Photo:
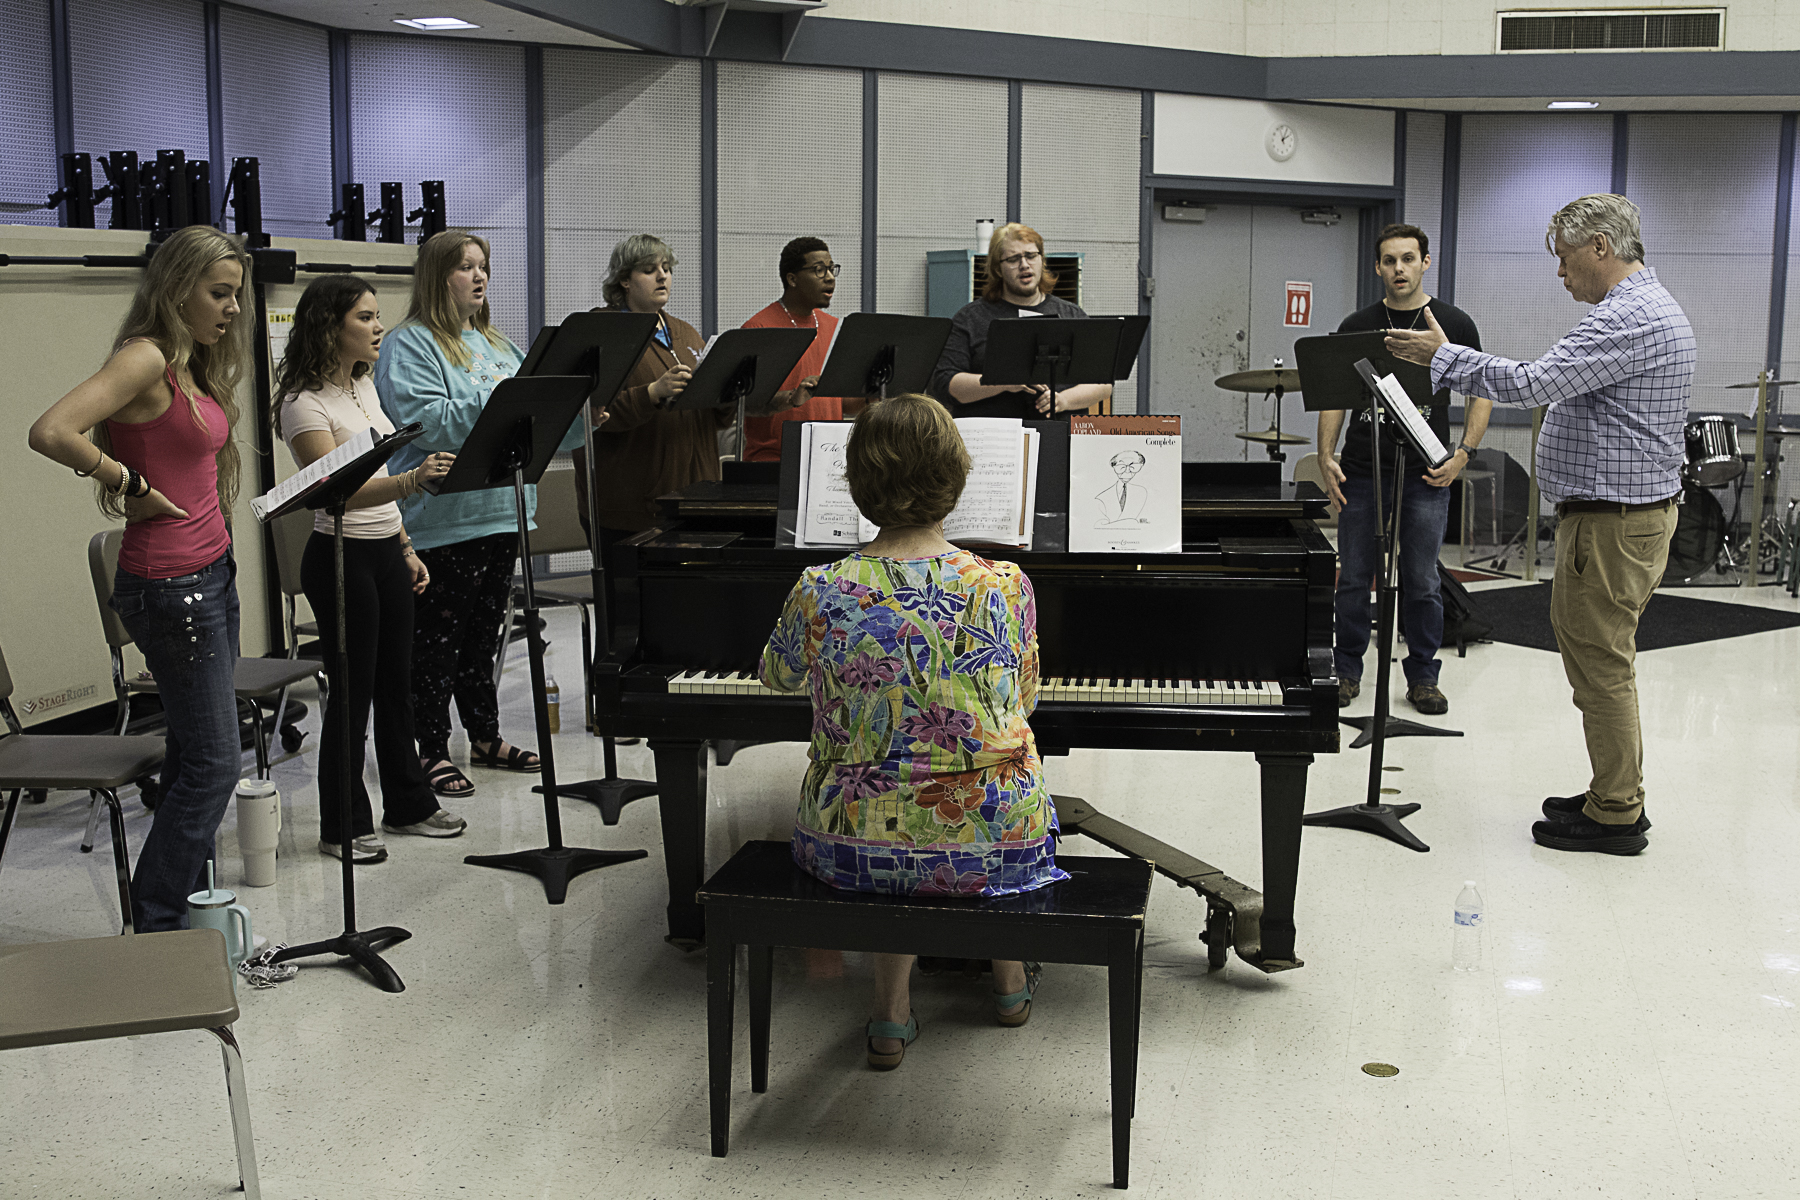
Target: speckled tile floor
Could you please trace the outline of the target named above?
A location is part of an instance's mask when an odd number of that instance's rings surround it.
[[[1304,969],[1269,978],[1237,962],[1207,974],[1198,899],[1159,879],[1151,910],[1132,1192],[1148,1197],[1738,1198],[1800,1195],[1800,1015],[1800,800],[1796,799],[1800,629],[1649,653],[1640,660],[1653,830],[1650,850],[1636,859],[1564,855],[1534,847],[1527,829],[1543,796],[1580,787],[1586,775],[1578,724],[1555,656],[1512,646],[1479,646],[1443,671],[1459,739],[1396,739],[1388,751],[1403,798],[1426,805],[1408,824],[1434,847],[1423,856],[1352,831],[1307,832],[1297,918]],[[613,830],[580,802],[563,806],[570,844],[649,849],[651,858],[581,877],[564,906],[550,907],[532,878],[463,866],[463,855],[542,844],[541,809],[527,778],[482,771],[462,840],[391,839],[392,860],[357,872],[362,924],[399,923],[415,935],[387,953],[408,989],[391,996],[322,959],[276,991],[244,993],[240,1035],[267,1197],[744,1197],[886,1192],[916,1200],[1110,1192],[1105,989],[1101,970],[1052,966],[1029,1027],[1002,1032],[987,1019],[981,985],[937,977],[914,985],[925,1034],[897,1073],[873,1074],[860,1061],[866,962],[779,951],[770,1092],[752,1096],[740,1061],[729,1158],[708,1156],[702,959],[662,943],[664,893],[655,801],[636,802]],[[237,1183],[217,1053],[201,1033],[0,1054],[0,1197],[228,1197]],[[1049,765],[1056,791],[1082,796],[1253,883],[1260,875],[1255,766],[1246,756],[1081,751]],[[86,803],[70,794],[21,813],[0,879],[0,942],[105,935],[115,921],[108,854],[78,854]],[[337,932],[337,863],[317,855],[313,753],[276,768],[287,816],[277,885],[242,891],[261,935],[296,942]],[[712,772],[710,858],[715,864],[745,839],[785,836],[804,748],[765,745]],[[1477,879],[1488,903],[1485,959],[1471,976],[1450,970],[1450,909],[1464,878]],[[1346,752],[1315,764],[1310,808],[1361,799],[1367,752]],[[529,742],[525,660],[517,650],[503,686],[510,732]],[[573,616],[551,614],[552,654],[567,695],[579,673]],[[597,771],[598,745],[572,731],[556,743],[564,777]],[[220,836],[225,883],[239,876],[232,816]],[[139,847],[150,817],[130,801],[127,836]],[[642,747],[620,752],[626,773],[651,772]],[[1358,1070],[1372,1060],[1401,1068],[1385,1081]],[[1795,608],[1786,596],[1765,591],[1749,602]],[[1685,591],[1724,604],[1739,594]]]

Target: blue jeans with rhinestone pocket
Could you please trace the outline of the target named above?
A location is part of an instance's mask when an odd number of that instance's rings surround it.
[[[132,635],[157,685],[166,718],[166,753],[161,776],[161,798],[131,881],[135,926],[140,933],[186,928],[187,896],[206,887],[206,861],[213,856],[217,829],[230,802],[243,765],[234,679],[239,642],[239,609],[235,563],[229,551],[197,573],[165,579],[146,579],[119,568],[110,603]]]

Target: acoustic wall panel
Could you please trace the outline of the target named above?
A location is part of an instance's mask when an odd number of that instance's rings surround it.
[[[1475,320],[1487,351],[1526,361],[1538,359],[1587,312],[1587,306],[1572,301],[1556,275],[1556,261],[1544,245],[1549,217],[1572,198],[1610,190],[1613,123],[1610,117],[1574,114],[1467,114],[1463,116],[1458,225],[1457,304]]]
[[[1790,204],[1789,249],[1780,369],[1777,376],[1782,379],[1800,379],[1800,204]],[[1793,181],[1794,187],[1793,195],[1800,196],[1800,156],[1797,156]],[[1785,409],[1800,415],[1800,395],[1785,401]]]
[[[862,199],[862,76],[856,71],[721,62],[718,68],[718,313],[722,329],[736,326],[781,294],[778,261],[781,248],[795,236],[810,235],[824,239],[842,269],[830,311],[840,316],[860,308]]]
[[[700,67],[698,61],[632,53],[550,48],[544,49],[546,319],[555,323],[569,312],[598,306],[610,254],[617,242],[632,233],[653,232],[670,245],[678,259],[668,311],[695,326],[701,326],[700,113]]]
[[[203,5],[186,0],[69,0],[74,149],[98,156],[117,150],[129,150],[153,160],[158,149],[180,149],[191,159],[209,158]],[[104,226],[110,214],[110,202],[100,205],[95,223]],[[96,162],[97,183],[103,177]]]
[[[1005,82],[884,72],[879,81],[878,150],[878,307],[882,312],[923,315],[927,306],[926,256],[929,251],[972,247],[977,219],[1005,220],[1007,192],[1008,97]],[[1041,169],[1057,173],[1074,185],[1076,180],[1053,163],[1042,163]]]
[[[223,141],[227,159],[250,155],[259,158],[264,227],[272,235],[330,239],[334,232],[326,216],[336,207],[332,179],[328,33],[324,29],[238,8],[220,6]],[[229,162],[212,166],[216,176],[229,168]]]
[[[1082,251],[1081,304],[1092,315],[1126,315],[1138,312],[1139,205],[1142,102],[1139,92],[1026,83],[1022,91],[1021,177],[1021,216],[1043,236],[1050,253]],[[1137,410],[1135,374],[1115,386],[1114,412],[1129,413]]]
[[[48,0],[2,0],[0,14],[8,33],[0,42],[0,205],[38,205],[58,186],[51,70],[50,15]],[[0,207],[0,224],[57,225],[60,219],[57,209],[41,209],[19,212]]]
[[[1691,408],[1708,412],[1744,408],[1743,393],[1722,390],[1726,384],[1752,380],[1766,358],[1780,117],[1775,114],[1710,113],[1630,116],[1627,194],[1641,207],[1646,260],[1682,306],[1695,330],[1697,365]]]
[[[491,306],[496,324],[524,348],[529,341],[526,236],[526,102],[524,48],[515,45],[455,39],[434,40],[355,33],[350,37],[349,76],[354,180],[365,184],[372,208],[378,200],[380,182],[402,181],[409,209],[419,206],[421,180],[444,180],[448,224],[481,234],[492,246]]]
[[[1441,241],[1445,117],[1440,113],[1415,111],[1407,113],[1403,221],[1416,226],[1425,232],[1435,261],[1425,274],[1424,285],[1428,293],[1436,294],[1439,274],[1435,257]]]

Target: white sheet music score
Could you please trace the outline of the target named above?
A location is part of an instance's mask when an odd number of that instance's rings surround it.
[[[1452,456],[1430,427],[1424,415],[1407,394],[1395,376],[1390,374],[1377,379],[1377,385],[1386,404],[1388,413],[1398,421],[1403,435],[1421,454],[1433,469],[1440,466]]]
[[[1040,435],[1015,418],[960,418],[955,421],[973,463],[959,503],[944,522],[944,538],[955,543],[984,542],[1023,547],[1030,545],[1034,527],[1037,452]]]
[[[853,502],[845,475],[845,449],[852,426],[849,422],[807,422],[802,428],[800,472],[799,519],[795,545],[803,547],[851,547],[865,544],[876,536],[879,529],[862,515]]]
[[[280,483],[263,496],[253,498],[250,502],[253,512],[259,521],[266,520],[268,512],[281,506],[305,490],[366,453],[375,446],[376,432],[371,428],[354,435],[344,443]]]

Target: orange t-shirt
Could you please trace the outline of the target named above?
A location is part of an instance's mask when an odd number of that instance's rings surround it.
[[[746,461],[776,462],[780,460],[781,424],[788,421],[841,420],[843,415],[842,398],[814,396],[806,404],[769,416],[748,416],[745,421]],[[779,390],[791,390],[803,379],[821,374],[838,322],[837,318],[822,310],[814,310],[818,333]],[[743,328],[791,328],[795,323],[780,302],[775,301],[744,322]]]

